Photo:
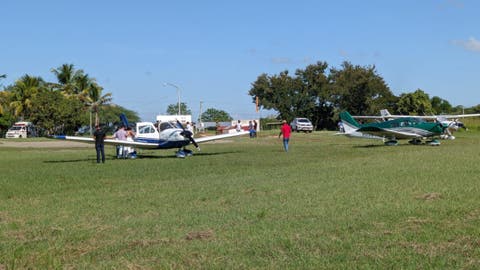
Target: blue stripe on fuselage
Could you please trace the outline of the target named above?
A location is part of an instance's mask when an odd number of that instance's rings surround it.
[[[175,141],[161,140],[157,139],[143,138],[137,138],[133,141],[138,142],[149,143],[154,144],[158,144],[157,149],[163,149],[180,148],[185,146],[189,144],[190,142],[189,140]]]

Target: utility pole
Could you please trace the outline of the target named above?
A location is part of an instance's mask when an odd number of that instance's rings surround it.
[[[169,85],[174,87],[174,89],[175,87],[177,91],[178,103],[178,115],[181,115],[180,102],[180,87],[172,83],[167,82],[162,85],[166,86]]]
[[[199,124],[202,122],[201,116],[202,114],[202,107],[203,101],[200,101],[200,107],[198,120]]]

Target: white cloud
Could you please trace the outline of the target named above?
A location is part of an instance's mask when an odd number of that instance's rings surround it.
[[[467,40],[454,40],[453,43],[454,44],[458,46],[462,47],[467,50],[470,51],[476,52],[480,52],[480,41],[472,37],[471,37]]]

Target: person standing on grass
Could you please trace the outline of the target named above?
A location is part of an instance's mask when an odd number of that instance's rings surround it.
[[[237,132],[241,132],[242,131],[241,122],[239,119],[236,125],[236,130]]]
[[[114,133],[112,138],[117,140],[126,141],[127,139],[127,130],[126,132],[124,125],[120,126],[118,130]],[[122,145],[117,145],[116,150],[117,154],[117,158],[123,158],[124,156],[124,146]]]
[[[285,152],[288,152],[289,144],[289,140],[291,132],[291,127],[287,124],[286,120],[283,120],[282,123],[281,129],[278,137],[279,137],[283,135],[283,144]]]
[[[105,163],[104,143],[104,141],[106,136],[105,131],[102,130],[99,125],[96,125],[96,129],[93,135],[95,142],[95,146],[97,158],[97,163],[100,163],[100,156],[101,158],[102,163]]]
[[[249,134],[250,138],[253,138],[254,136],[254,130],[252,121],[249,121]]]

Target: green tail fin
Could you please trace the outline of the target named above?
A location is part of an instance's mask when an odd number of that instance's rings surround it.
[[[340,119],[344,122],[349,123],[349,124],[354,126],[358,128],[361,126],[347,111],[342,111],[340,114]]]

